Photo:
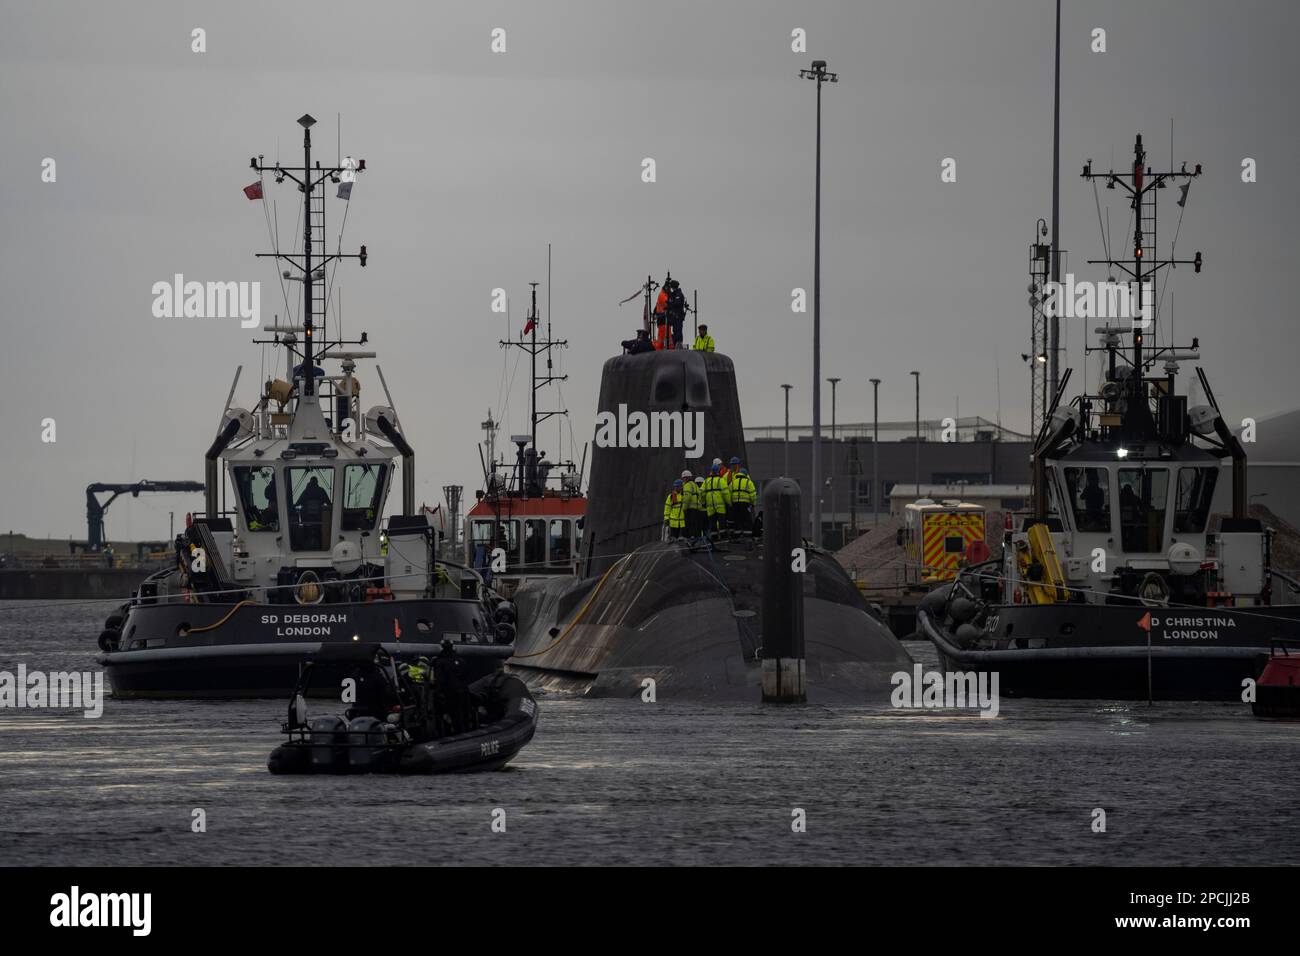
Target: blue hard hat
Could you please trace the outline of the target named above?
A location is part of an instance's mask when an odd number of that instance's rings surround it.
[[[683,485],[683,481],[680,479],[676,479],[673,483],[674,487],[680,487]]]
[[[711,473],[719,473],[721,466],[717,464],[713,464],[710,469]]]
[[[742,460],[738,457],[734,456],[730,460],[730,464],[740,464]]]

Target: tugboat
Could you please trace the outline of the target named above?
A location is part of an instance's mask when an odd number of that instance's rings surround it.
[[[1067,370],[1032,454],[1034,512],[1019,531],[1008,534],[1002,559],[965,569],[954,582],[926,595],[918,614],[924,633],[936,646],[946,671],[999,671],[1002,693],[1012,696],[1062,698],[1239,700],[1275,640],[1300,638],[1300,605],[1271,605],[1273,578],[1296,584],[1271,567],[1271,535],[1248,512],[1246,451],[1225,422],[1202,367],[1195,369],[1203,403],[1176,391],[1179,364],[1200,359],[1196,338],[1188,349],[1156,345],[1148,320],[1128,328],[1108,323],[1098,328],[1104,378],[1096,394],[1081,394],[1062,409]],[[1140,135],[1131,172],[1082,173],[1130,193],[1135,223],[1132,258],[1093,260],[1122,271],[1134,281],[1138,316],[1147,317],[1145,284],[1162,268],[1190,264],[1199,274],[1203,260],[1157,259],[1154,246],[1158,190],[1199,176],[1202,168],[1156,173],[1148,169]],[[1231,463],[1231,514],[1211,531],[1211,504],[1226,461]]]
[[[378,641],[396,658],[436,655],[448,641],[473,681],[498,671],[510,653],[515,629],[497,613],[501,602],[473,569],[437,559],[437,531],[415,501],[414,457],[378,366],[375,370],[389,402],[362,412],[357,362],[375,358],[364,333],[354,341],[328,336],[325,266],[338,259],[368,260],[364,244],[357,253],[327,252],[325,232],[326,184],[341,183],[339,197],[350,198],[351,182],[365,167],[364,161],[326,168],[311,160],[311,116],[303,116],[303,167],[267,166],[254,157],[252,169],[295,182],[305,197],[301,252],[262,254],[287,264],[286,277],[303,283],[302,322],[268,328],[273,338],[254,341],[285,350],[285,378],[264,382],[253,411],[230,406],[240,377],[237,370],[216,436],[205,454],[205,514],[193,517],[175,541],[175,565],[145,579],[130,601],[110,616],[98,641],[115,697],[280,697],[295,685],[302,663],[341,645]],[[400,459],[402,511],[383,524],[384,506]],[[222,464],[234,490],[233,509],[224,509]],[[325,361],[340,362],[339,374],[325,374]],[[328,683],[318,667],[316,687],[326,693]],[[261,197],[261,179],[248,190]]]
[[[530,357],[529,433],[510,436],[517,450],[512,464],[495,453],[498,426],[490,411],[483,425],[486,435],[486,451],[480,446],[484,483],[467,515],[464,527],[464,562],[484,576],[496,592],[509,599],[526,582],[562,576],[570,577],[575,573],[588,501],[582,492],[583,465],[568,460],[551,462],[544,450],[538,450],[538,426],[549,418],[568,415],[566,409],[537,410],[538,390],[568,377],[555,374],[551,350],[568,346],[566,341],[552,338],[549,316],[543,338],[537,336],[541,325],[537,307],[537,282],[531,284],[531,308],[522,336],[501,341],[501,348],[518,348]],[[538,357],[545,356],[545,373],[539,378]]]

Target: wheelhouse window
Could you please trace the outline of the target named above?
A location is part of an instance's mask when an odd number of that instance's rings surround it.
[[[374,529],[378,521],[386,469],[382,463],[348,464],[344,470],[344,491],[341,530],[369,531]]]
[[[1119,470],[1119,506],[1121,525],[1121,543],[1123,551],[1131,553],[1158,553],[1163,551],[1164,527],[1167,502],[1169,475],[1166,468],[1130,468]]]
[[[306,466],[286,468],[290,507],[290,541],[292,549],[298,551],[329,550],[333,510],[333,491],[334,469],[330,466]]]
[[[572,522],[567,519],[551,519],[549,526],[549,567],[559,569],[568,569],[572,559]]]
[[[1083,532],[1110,532],[1111,526],[1109,472],[1107,468],[1093,467],[1077,468],[1065,468],[1066,483],[1077,530]]]
[[[1209,516],[1219,471],[1218,467],[1184,467],[1179,469],[1174,524],[1174,533],[1199,534],[1204,532]]]
[[[485,568],[490,563],[492,550],[499,547],[505,550],[507,557],[507,567],[516,567],[518,562],[518,521],[513,519],[498,522],[493,519],[476,519],[471,522],[471,554],[476,568]]]
[[[274,467],[268,466],[238,466],[233,469],[238,494],[246,528],[251,532],[278,532],[280,528],[277,488]]]
[[[524,523],[524,543],[523,562],[525,571],[539,571],[544,567],[545,561],[546,535],[547,523],[545,519],[526,519]]]

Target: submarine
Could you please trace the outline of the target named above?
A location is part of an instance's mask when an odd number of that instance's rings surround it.
[[[507,667],[535,688],[598,697],[699,700],[886,703],[892,674],[912,667],[912,659],[832,555],[800,540],[799,488],[790,478],[768,478],[760,488],[759,533],[723,532],[713,537],[663,539],[663,505],[671,484],[684,469],[702,473],[710,460],[744,454],[744,434],[733,359],[719,352],[668,349],[611,357],[603,366],[581,545],[574,575],[528,582],[514,594],[519,632]]]

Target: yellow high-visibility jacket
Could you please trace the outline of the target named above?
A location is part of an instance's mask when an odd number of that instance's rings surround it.
[[[700,510],[705,510],[705,504],[703,498],[703,494],[699,486],[694,483],[694,480],[684,484],[682,494],[685,504],[685,511]]]
[[[700,351],[715,352],[715,347],[714,337],[707,335],[697,335],[692,347],[694,351]]]
[[[684,495],[675,491],[668,494],[664,506],[664,522],[671,528],[685,528],[685,502]]]
[[[737,504],[754,504],[757,496],[756,486],[748,474],[732,473],[731,492],[733,502]]]
[[[704,480],[703,491],[706,509],[708,515],[726,514],[732,502],[732,496],[725,479],[718,475],[711,475]]]

